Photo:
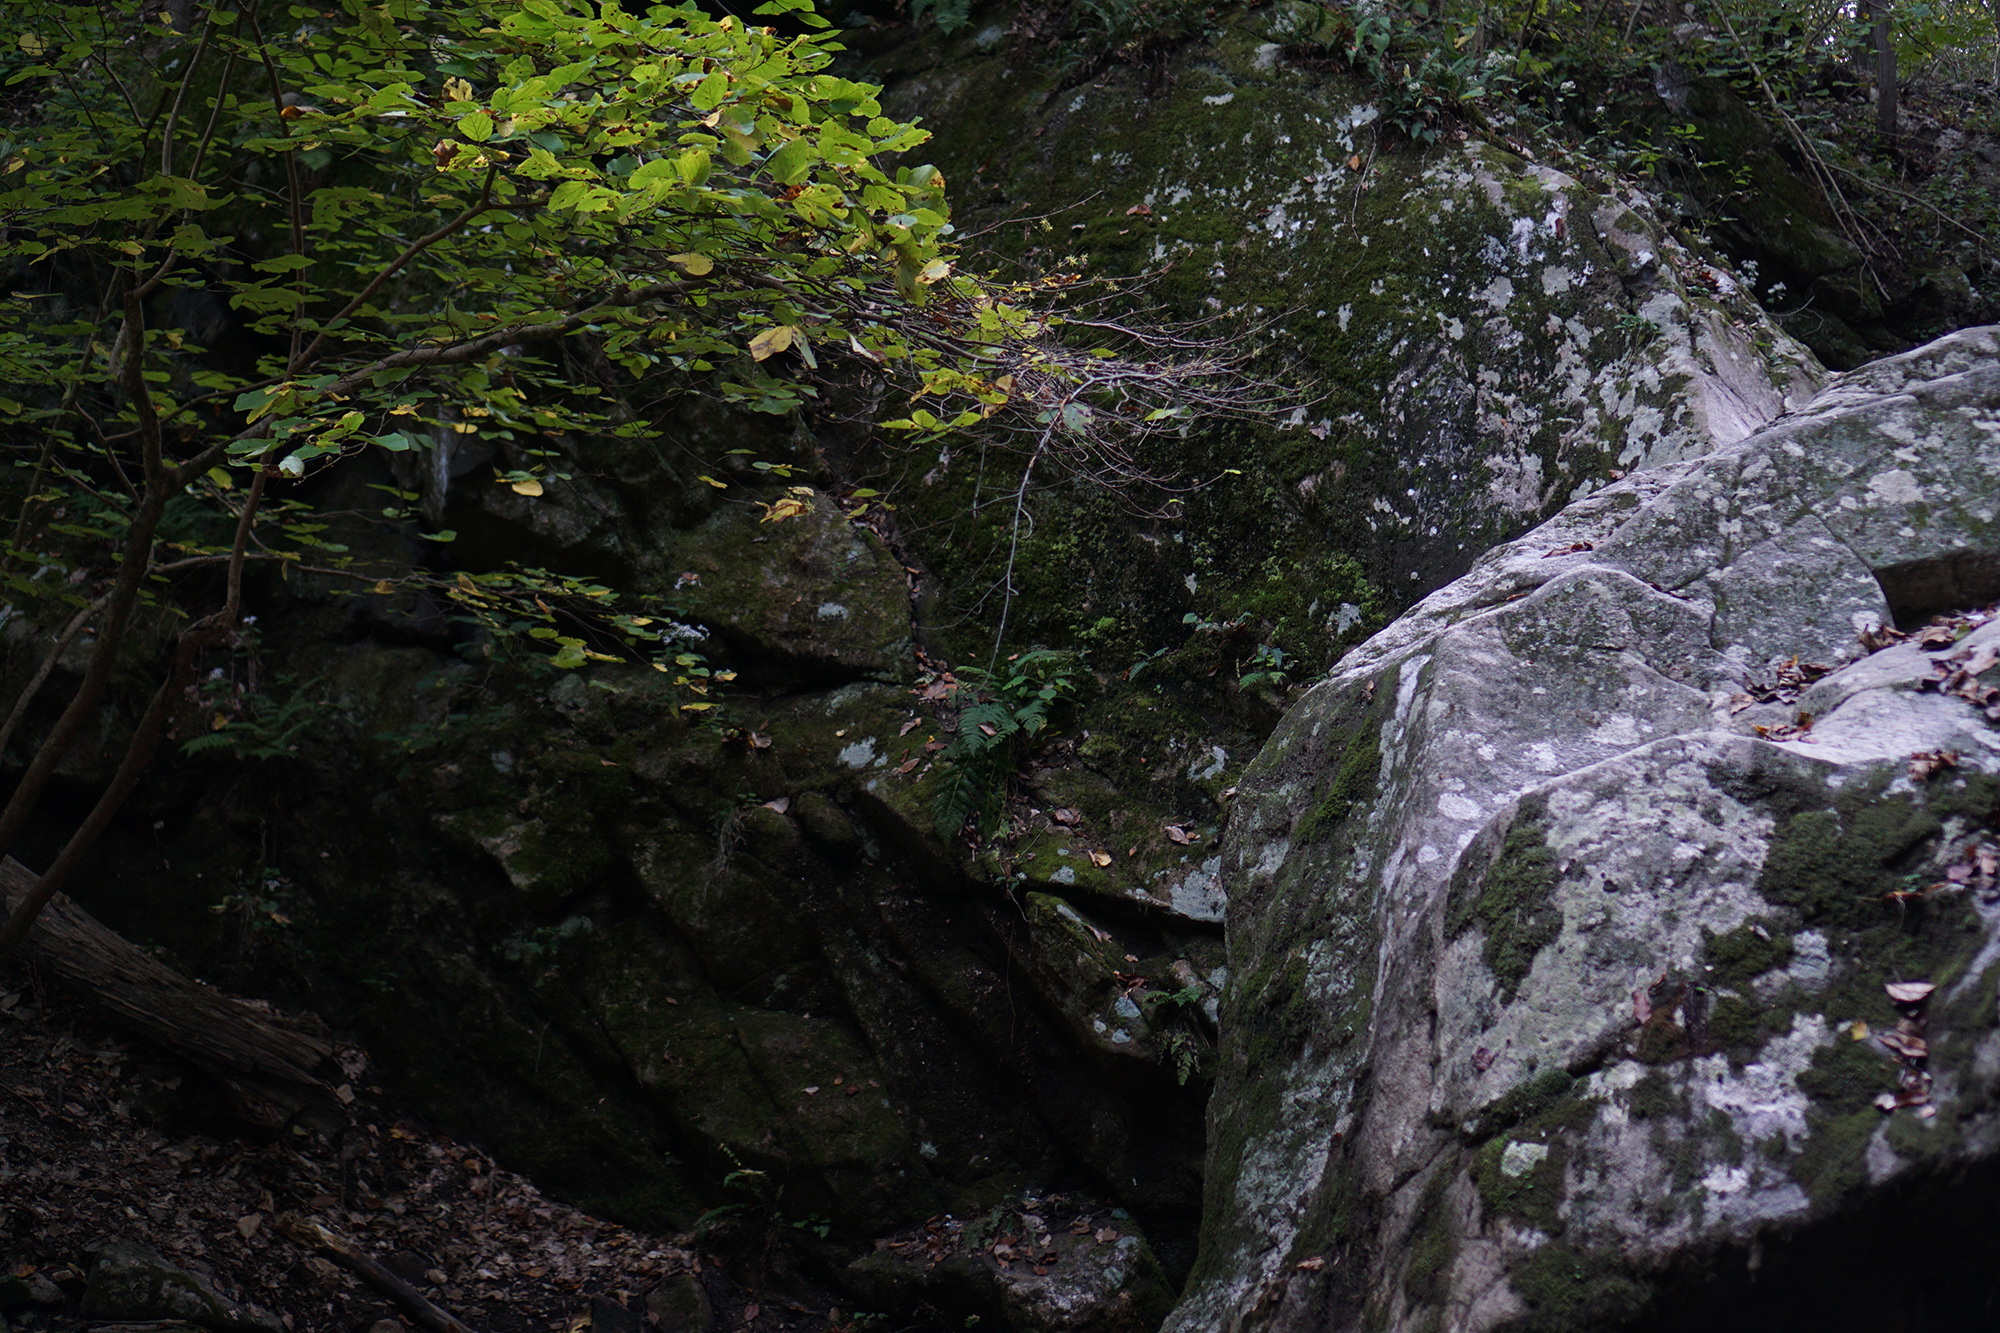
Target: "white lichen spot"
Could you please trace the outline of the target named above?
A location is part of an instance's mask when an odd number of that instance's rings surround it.
[[[1923,500],[1923,489],[1915,476],[1905,469],[1894,469],[1874,476],[1868,483],[1867,492],[1872,499],[1885,504],[1906,504]]]
[[[1188,766],[1188,777],[1192,780],[1200,781],[1214,778],[1223,771],[1227,763],[1227,754],[1223,747],[1211,744],[1208,757],[1209,761],[1204,767],[1202,757],[1195,758]]]
[[[849,617],[849,610],[842,604],[830,601],[820,604],[816,610],[816,617],[821,620],[843,620]]]
[[[1544,1144],[1521,1141],[1509,1142],[1502,1154],[1499,1170],[1509,1178],[1518,1178],[1530,1172],[1548,1156],[1549,1148]]]
[[[1234,98],[1234,92],[1217,95],[1209,95],[1202,98],[1203,105],[1218,106],[1229,104]]]
[[[873,738],[862,738],[844,747],[838,754],[838,761],[844,765],[856,769],[866,768],[876,757],[875,743]]]
[[[1451,819],[1464,821],[1475,820],[1481,817],[1481,808],[1478,803],[1466,797],[1453,793],[1447,793],[1438,799],[1438,809],[1440,813]]]

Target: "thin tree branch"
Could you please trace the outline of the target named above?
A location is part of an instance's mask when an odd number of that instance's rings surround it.
[[[372,279],[364,289],[322,327],[312,343],[289,369],[293,375],[315,362],[331,328],[350,317],[370,299],[380,286],[424,250],[462,228],[490,207],[491,192],[500,168],[494,165],[489,167],[477,201],[458,216],[410,245]]]
[[[111,595],[107,592],[75,614],[58,636],[48,654],[17,698],[4,724],[0,724],[0,753],[4,751],[26,711],[70,644],[94,615],[103,609]]]

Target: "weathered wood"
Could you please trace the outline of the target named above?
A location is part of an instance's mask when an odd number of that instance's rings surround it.
[[[252,1092],[297,1106],[309,1103],[333,1104],[333,1093],[318,1073],[333,1054],[329,1040],[284,1026],[251,1006],[186,977],[147,954],[91,916],[64,894],[50,900],[24,941],[23,956],[77,992],[117,1026],[162,1045],[225,1080],[250,1082]],[[0,904],[9,912],[35,888],[36,876],[11,857],[0,859]]]

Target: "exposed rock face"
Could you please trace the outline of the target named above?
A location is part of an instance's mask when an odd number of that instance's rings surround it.
[[[1956,630],[1866,653],[1856,632],[1992,602],[2000,585],[2000,329],[1968,330],[1840,378],[1800,411],[1729,449],[1640,474],[1592,495],[1476,566],[1351,655],[1290,714],[1244,780],[1224,850],[1231,972],[1211,1139],[1202,1258],[1170,1329],[1608,1327],[1644,1308],[1656,1274],[1677,1260],[1869,1206],[1889,1190],[2000,1152],[2000,887],[1993,868],[2000,791],[2000,619],[1962,618]],[[1899,1004],[1885,983],[1934,984],[1928,999]]]
[[[883,54],[867,67],[899,114],[919,114],[940,136],[930,148],[955,186],[955,218],[1039,268],[1149,277],[1145,289],[1182,317],[1226,316],[1261,329],[1244,343],[1302,382],[1312,403],[1269,432],[1197,428],[1177,464],[1188,477],[1242,468],[1245,477],[1188,500],[1190,542],[1161,551],[1106,533],[1077,586],[1036,589],[1043,603],[1090,593],[1101,616],[1132,595],[1128,570],[1177,561],[1206,588],[1235,590],[1267,549],[1289,562],[1324,546],[1355,555],[1398,605],[1462,572],[1481,551],[1539,521],[1618,471],[1696,455],[1740,439],[1816,388],[1821,368],[1711,255],[1691,252],[1636,193],[1607,195],[1549,164],[1524,158],[1493,135],[1386,153],[1371,90],[1300,57],[1295,8],[1281,5],[1217,21],[1214,40],[1176,53],[1167,72],[1114,64],[1081,82],[1037,62],[995,25],[942,51],[931,41]],[[1321,590],[1321,619],[1332,620],[1342,598]],[[929,490],[962,505],[948,473]]]

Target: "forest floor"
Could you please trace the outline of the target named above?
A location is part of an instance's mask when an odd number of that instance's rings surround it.
[[[795,1280],[783,1297],[736,1280],[756,1262],[718,1258],[687,1235],[647,1235],[600,1220],[550,1199],[476,1148],[429,1128],[402,1111],[374,1080],[364,1051],[343,1043],[337,1055],[348,1079],[344,1123],[276,1132],[247,1129],[187,1103],[198,1072],[104,1027],[83,1006],[16,968],[0,988],[0,1333],[87,1328],[138,1329],[134,1313],[102,1311],[83,1299],[94,1255],[107,1239],[138,1243],[255,1312],[238,1333],[322,1330],[387,1333],[422,1324],[424,1316],[280,1229],[285,1214],[314,1221],[401,1277],[475,1333],[681,1332],[844,1333],[886,1325],[841,1311],[829,1295],[801,1302]],[[155,1315],[149,1327],[164,1333],[187,1325]]]

